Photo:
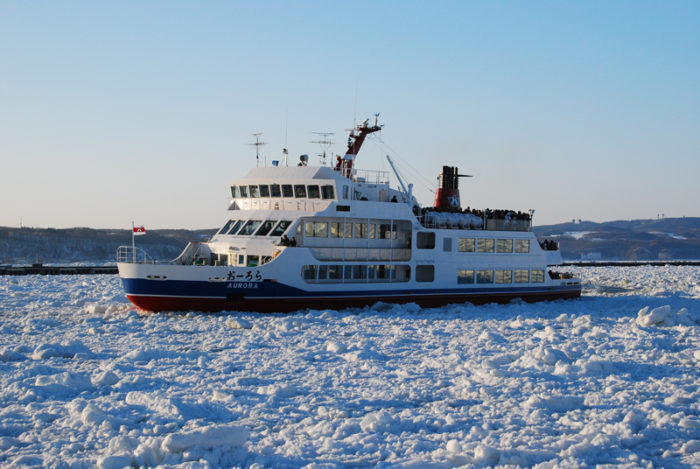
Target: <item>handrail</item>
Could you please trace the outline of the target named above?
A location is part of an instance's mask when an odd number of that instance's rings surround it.
[[[119,246],[117,250],[116,257],[117,263],[146,264],[152,264],[156,262],[142,249],[138,247],[128,246]]]

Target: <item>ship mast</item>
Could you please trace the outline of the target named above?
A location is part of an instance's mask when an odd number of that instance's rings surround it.
[[[346,177],[351,178],[352,174],[353,161],[357,155],[367,135],[381,130],[383,126],[378,124],[378,112],[375,116],[375,122],[373,126],[369,126],[369,119],[365,119],[362,124],[358,125],[353,129],[350,132],[348,139],[346,154],[342,157],[338,155],[335,170],[339,171]]]

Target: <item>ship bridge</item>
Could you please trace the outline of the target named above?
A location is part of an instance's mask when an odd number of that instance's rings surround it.
[[[230,186],[231,196],[229,210],[282,210],[316,212],[326,210],[331,202],[346,203],[352,200],[383,202],[393,202],[404,201],[404,193],[390,188],[388,171],[359,170],[353,169],[349,178],[336,168],[302,166],[253,168],[243,179],[232,181]]]

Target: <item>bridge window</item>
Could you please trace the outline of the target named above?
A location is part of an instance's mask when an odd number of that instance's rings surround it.
[[[260,224],[262,222],[259,220],[249,220],[241,229],[239,235],[252,235]]]
[[[494,279],[494,274],[493,270],[479,270],[477,271],[476,282],[478,284],[488,284],[493,283]]]
[[[457,284],[473,284],[475,280],[475,270],[468,270],[460,269],[458,271]]]
[[[236,185],[230,187],[231,189],[231,197],[235,199],[236,198],[238,198],[238,189]]]
[[[283,220],[278,223],[276,227],[271,231],[270,236],[281,236],[286,230],[289,226],[291,222],[286,220]]]
[[[286,184],[285,184],[281,186],[282,188],[282,196],[286,198],[292,198],[293,196],[293,192],[292,185]]]
[[[266,185],[261,185],[259,186],[260,192],[260,197],[268,197],[270,196],[270,192],[269,185],[268,185],[264,184]]]
[[[529,271],[525,269],[518,269],[514,270],[514,282],[517,283],[528,283],[529,281]]]
[[[270,193],[272,197],[279,197],[281,196],[281,192],[280,185],[278,184],[271,184],[270,187]]]
[[[534,283],[543,283],[544,281],[544,270],[532,270],[531,273],[531,282]]]
[[[334,199],[334,186],[332,185],[325,185],[321,187],[322,198],[325,200],[330,199]]]
[[[258,186],[256,185],[249,185],[249,189],[250,197],[253,198],[257,198],[259,197]]]
[[[458,251],[461,252],[475,252],[475,239],[473,238],[460,238],[458,241]]]
[[[239,230],[244,223],[244,221],[240,220],[242,221],[237,221],[230,229],[226,234],[231,235],[235,235]]]
[[[308,187],[307,185],[308,193],[308,198],[313,198],[317,199],[320,198],[320,193],[319,186],[317,185],[309,185]]]
[[[217,234],[226,234],[230,229],[236,222],[238,220],[229,220]]]
[[[262,236],[267,235],[270,230],[272,229],[276,222],[275,220],[266,220],[262,225],[258,231],[256,232],[256,236]]]
[[[482,238],[478,239],[477,240],[477,252],[494,252],[494,239]]]
[[[511,253],[513,250],[513,240],[511,239],[500,239],[496,240],[496,252],[503,253]]]
[[[530,251],[530,240],[526,239],[517,239],[519,240],[515,240],[515,252],[518,253],[529,253]]]
[[[306,198],[306,186],[304,185],[294,185],[294,196],[297,198]]]
[[[496,275],[495,277],[496,283],[504,284],[505,283],[512,283],[512,271],[510,270],[496,270]]]
[[[242,186],[239,186],[239,193],[241,198],[247,198],[248,196],[248,187],[244,185],[240,185]]]

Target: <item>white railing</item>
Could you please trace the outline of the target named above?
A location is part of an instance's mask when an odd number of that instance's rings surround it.
[[[363,182],[373,184],[389,184],[390,180],[388,171],[369,170],[357,169],[353,169],[353,179],[357,182]]]
[[[117,262],[118,263],[151,264],[156,262],[142,249],[137,247],[127,246],[118,246],[116,258]]]

